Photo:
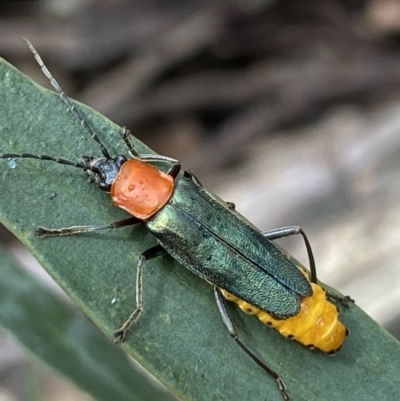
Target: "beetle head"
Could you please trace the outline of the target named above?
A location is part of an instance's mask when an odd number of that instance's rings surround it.
[[[126,156],[122,155],[118,155],[113,158],[109,159],[104,158],[100,158],[92,156],[82,156],[83,163],[87,168],[87,172],[90,178],[90,180],[96,182],[99,186],[99,187],[107,192],[110,192],[111,186],[115,180],[120,171],[121,167],[127,160]]]

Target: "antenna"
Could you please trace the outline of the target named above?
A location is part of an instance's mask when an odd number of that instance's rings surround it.
[[[27,158],[51,161],[55,162],[59,164],[67,165],[71,166],[85,170],[89,170],[95,173],[101,174],[101,171],[97,167],[89,165],[82,163],[76,163],[65,159],[52,157],[47,155],[36,155],[28,153],[15,154],[13,153],[7,153],[3,154],[0,154],[0,159],[4,159]]]
[[[80,111],[76,108],[55,79],[47,68],[39,54],[34,47],[27,38],[23,38],[31,52],[32,52],[44,75],[48,78],[50,83],[53,87],[59,94],[64,103],[66,104],[72,114],[80,121],[82,126],[88,132],[92,139],[96,141],[100,147],[102,153],[107,160],[111,159],[109,152],[100,139],[87,122],[82,115]]]

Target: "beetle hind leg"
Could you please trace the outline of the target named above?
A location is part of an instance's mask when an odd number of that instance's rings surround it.
[[[346,296],[334,294],[325,289],[326,293],[326,297],[330,300],[336,303],[340,303],[342,305],[346,308],[348,308],[350,304],[355,302],[350,296]]]
[[[279,389],[285,401],[290,401],[289,394],[288,396],[286,386],[282,378],[274,371],[270,368],[252,351],[242,342],[239,338],[238,332],[228,311],[226,307],[226,304],[220,288],[214,286],[214,293],[217,306],[223,322],[225,326],[228,330],[231,336],[242,349],[264,370],[271,376],[274,378],[277,383]]]
[[[310,279],[312,283],[317,283],[317,277],[315,261],[310,242],[309,242],[308,238],[303,230],[300,226],[290,226],[276,229],[263,233],[263,236],[270,240],[274,240],[294,235],[300,234],[303,238],[306,247],[309,260],[310,270],[310,275],[311,273]]]

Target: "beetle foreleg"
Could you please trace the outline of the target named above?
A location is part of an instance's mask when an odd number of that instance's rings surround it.
[[[143,155],[139,155],[139,159],[142,161],[149,162],[156,162],[169,163],[172,165],[166,173],[175,179],[179,173],[181,169],[181,163],[175,159],[166,156],[149,154],[145,154]]]
[[[133,323],[137,321],[141,314],[143,310],[143,284],[142,275],[143,265],[145,261],[149,260],[158,256],[164,253],[166,251],[160,245],[156,245],[142,253],[139,259],[137,267],[136,288],[136,307],[134,311],[120,328],[114,332],[114,343],[124,342],[126,335]]]
[[[123,126],[119,132],[121,138],[129,152],[132,157],[145,161],[165,162],[172,163],[172,165],[166,173],[174,178],[176,178],[179,173],[181,169],[181,163],[177,160],[166,156],[156,155],[140,155],[134,148],[132,144],[129,139],[130,134],[130,130],[125,127]]]
[[[230,316],[226,306],[225,300],[222,294],[220,289],[218,287],[214,287],[214,293],[217,306],[223,322],[225,326],[228,330],[231,336],[244,351],[263,369],[270,375],[274,378],[277,383],[280,390],[285,401],[290,401],[289,396],[286,391],[286,386],[282,378],[276,372],[271,369],[248,348],[240,339],[236,328],[231,317]]]
[[[135,217],[130,218],[126,219],[111,223],[112,224],[102,226],[98,225],[84,226],[72,226],[67,228],[55,229],[49,229],[42,227],[38,227],[35,232],[39,238],[51,237],[64,236],[72,235],[82,233],[91,232],[104,229],[112,229],[124,227],[140,223],[143,221]]]
[[[119,132],[119,134],[121,138],[129,152],[132,157],[137,158],[139,157],[139,155],[137,151],[134,148],[132,144],[129,139],[130,133],[131,135],[130,130],[123,126]]]
[[[175,179],[179,173],[181,169],[181,164],[178,160],[177,162],[173,164],[169,170],[168,169],[167,174],[174,178]]]

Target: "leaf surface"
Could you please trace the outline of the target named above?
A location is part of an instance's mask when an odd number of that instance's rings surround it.
[[[36,239],[33,231],[39,226],[58,228],[74,225],[105,224],[125,218],[126,214],[112,205],[109,196],[88,181],[80,170],[47,162],[17,159],[15,168],[10,168],[4,159],[0,175],[0,220],[21,239],[52,276],[94,322],[109,336],[129,315],[134,307],[135,293],[134,288],[136,265],[140,253],[157,243],[143,226],[62,238]],[[183,400],[203,401],[218,400],[280,400],[281,396],[275,382],[250,359],[230,338],[219,317],[213,298],[212,287],[176,263],[167,254],[144,264],[144,292],[145,310],[122,347]],[[291,399],[296,401],[333,400],[398,401],[400,394],[400,348],[398,342],[357,307],[353,305],[340,316],[350,333],[341,351],[333,357],[306,348],[284,338],[277,332],[261,324],[257,319],[230,308],[243,341],[285,379]],[[57,95],[38,86],[3,60],[0,64],[0,89],[2,106],[0,110],[0,152],[27,152],[61,157],[75,161],[82,155],[100,155],[99,149],[70,114]],[[125,151],[118,139],[118,127],[102,116],[85,106],[79,105],[87,119],[113,154]],[[149,152],[142,144],[133,140],[139,152]]]

